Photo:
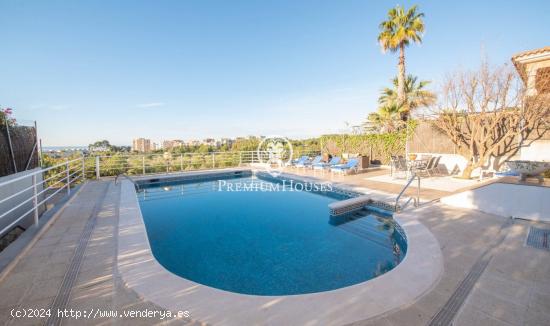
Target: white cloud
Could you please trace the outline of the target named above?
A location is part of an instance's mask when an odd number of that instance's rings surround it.
[[[149,102],[151,103],[146,103],[138,104],[137,107],[140,108],[154,108],[161,107],[166,105],[166,103],[162,102]]]

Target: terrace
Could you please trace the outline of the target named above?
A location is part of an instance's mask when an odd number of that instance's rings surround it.
[[[548,247],[541,249],[524,245],[531,227],[548,228],[544,223],[491,214],[478,209],[467,209],[444,203],[446,198],[498,184],[513,184],[520,187],[536,188],[548,194],[548,184],[525,183],[509,178],[491,179],[460,184],[447,177],[421,179],[419,208],[410,207],[394,215],[409,235],[409,257],[394,270],[365,284],[374,287],[367,292],[349,293],[344,296],[339,291],[321,292],[315,302],[315,308],[304,309],[309,303],[296,301],[299,297],[254,297],[252,301],[241,295],[224,304],[224,296],[209,294],[209,287],[190,282],[179,284],[180,277],[164,276],[165,270],[151,267],[151,261],[155,262],[146,241],[139,241],[139,231],[127,228],[133,224],[130,202],[135,202],[132,181],[122,178],[117,181],[107,175],[108,169],[121,168],[112,165],[92,166],[89,162],[100,162],[100,158],[92,158],[64,165],[65,169],[55,174],[64,176],[65,186],[48,187],[44,190],[68,191],[64,199],[40,217],[39,221],[2,253],[3,269],[0,282],[0,315],[6,324],[20,322],[59,324],[63,318],[58,316],[29,319],[19,319],[11,315],[13,311],[21,308],[70,309],[77,311],[126,311],[185,310],[189,316],[169,320],[173,324],[205,323],[241,325],[247,323],[270,322],[279,324],[436,325],[452,323],[456,325],[490,324],[499,325],[540,325],[549,320],[550,264]],[[389,169],[382,167],[371,168],[359,174],[342,176],[323,171],[286,167],[284,173],[294,178],[330,181],[337,186],[361,192],[373,198],[391,204],[403,188],[403,180],[389,178]],[[259,168],[252,154],[240,153],[225,161],[218,157],[208,159],[216,169],[206,169],[202,171],[170,171],[174,164],[156,167],[168,172],[146,176],[138,172],[133,180],[206,174],[216,171],[240,171]],[[138,316],[96,316],[94,323],[150,324],[163,322],[158,319],[143,319]],[[166,277],[179,279],[169,283],[171,291],[159,292]],[[412,186],[405,190],[405,196],[415,196],[417,190]],[[392,296],[385,296],[381,291],[391,291]],[[234,313],[236,307],[248,313]],[[153,168],[144,163],[142,171]],[[138,155],[130,160],[140,162]],[[440,185],[450,182],[448,189]],[[428,253],[426,246],[435,250]],[[407,281],[412,276],[421,278]],[[386,297],[392,300],[383,304]],[[416,230],[418,222],[422,230]]]
[[[540,6],[492,6],[456,3],[453,9],[433,3],[426,7],[440,10],[437,27],[429,31],[422,56],[409,56],[409,46],[424,41],[424,14],[418,6],[390,8],[384,20],[368,29],[380,4],[372,2],[268,4],[154,3],[107,5],[103,3],[6,6],[5,25],[26,27],[5,29],[9,46],[0,55],[16,69],[6,69],[4,97],[24,113],[40,116],[47,126],[39,137],[37,124],[15,119],[13,109],[0,107],[0,323],[7,325],[112,325],[456,325],[550,325],[550,181],[550,127],[550,46],[511,56],[513,65],[492,66],[483,58],[477,71],[467,70],[477,49],[476,37],[507,35],[491,40],[491,50],[540,42],[527,31],[547,28]],[[255,137],[185,142],[174,138],[268,132],[272,130],[315,138]],[[47,144],[81,144],[103,137],[86,148],[43,154],[42,136]],[[461,37],[451,20],[473,9],[480,20],[468,20],[469,37]],[[384,53],[398,54],[397,69],[383,70],[375,40]],[[437,71],[457,62],[467,67],[443,75]],[[499,24],[499,18],[528,17],[519,24]],[[364,109],[365,121],[346,122]],[[63,119],[51,119],[59,110],[68,110]],[[173,137],[159,144],[153,137]],[[131,149],[124,145],[135,135]]]

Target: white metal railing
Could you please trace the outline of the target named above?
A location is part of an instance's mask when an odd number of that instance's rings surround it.
[[[246,166],[255,163],[265,162],[269,156],[269,152],[247,151],[225,152],[167,154],[135,154],[90,156],[69,160],[53,166],[28,173],[0,183],[0,191],[12,187],[17,190],[10,191],[6,190],[1,192],[9,195],[0,199],[0,208],[8,206],[5,210],[0,210],[0,236],[4,235],[17,225],[23,224],[23,220],[33,214],[34,224],[38,224],[39,218],[43,205],[48,204],[52,198],[64,190],[70,195],[72,186],[76,183],[94,177],[99,179],[104,176],[133,175],[141,175],[157,173],[163,173]],[[312,156],[318,155],[319,151],[296,151],[294,157],[305,155]]]
[[[248,151],[241,151],[237,152],[184,153],[180,154],[173,153],[165,154],[139,154],[109,155],[91,156],[86,158],[86,170],[91,178],[90,172],[95,171],[95,178],[99,179],[104,176],[116,176],[121,174],[130,175],[140,175],[200,170],[203,169],[210,169],[245,166],[255,163],[265,162],[269,154],[268,152]],[[313,152],[301,152],[300,155],[316,155],[320,152]]]
[[[3,227],[0,231],[0,236],[4,235],[13,228],[19,224],[32,213],[33,215],[33,224],[38,225],[41,207],[46,204],[56,195],[65,189],[70,196],[72,185],[85,179],[85,158],[83,157],[63,162],[53,166],[35,171],[0,183],[0,189],[4,193],[8,193],[7,188],[12,187],[17,188],[18,184],[22,184],[22,188],[0,200],[0,204],[5,206],[8,201],[12,201],[8,209],[4,211],[0,211],[0,223]],[[3,226],[7,218],[11,220],[6,226]],[[17,210],[24,210],[30,206],[23,214]]]
[[[420,177],[418,174],[414,173],[412,175],[401,191],[398,195],[395,200],[394,210],[397,212],[402,211],[410,202],[412,199],[414,202],[414,207],[418,207],[420,203]],[[402,196],[415,179],[417,179],[418,180],[416,197],[411,196],[405,203],[403,206],[399,206],[399,201]]]

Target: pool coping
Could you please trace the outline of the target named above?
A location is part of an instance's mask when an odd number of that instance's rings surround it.
[[[171,311],[189,311],[192,320],[213,324],[236,325],[265,323],[270,324],[309,324],[340,325],[367,319],[386,314],[413,303],[434,287],[441,277],[443,270],[443,259],[439,244],[434,235],[415,218],[421,209],[394,215],[394,219],[399,223],[407,236],[408,246],[407,253],[403,261],[392,270],[371,280],[350,286],[330,291],[299,295],[279,296],[259,296],[234,293],[202,285],[173,274],[162,266],[154,257],[151,250],[134,185],[129,180],[122,180],[121,185],[118,244],[118,270],[125,285],[136,292],[141,298]]]

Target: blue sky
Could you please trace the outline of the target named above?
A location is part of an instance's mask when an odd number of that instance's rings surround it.
[[[378,93],[396,73],[397,55],[382,53],[377,43],[378,25],[385,17],[388,9],[398,3],[393,1],[221,1],[8,1],[0,0],[1,75],[0,86],[0,105],[13,108],[17,119],[37,120],[44,145],[85,145],[99,139],[107,139],[116,144],[130,144],[133,137],[146,137],[155,140],[178,138],[185,139],[277,134],[292,137],[306,137],[348,130],[346,124],[358,125],[375,109]],[[550,45],[549,2],[545,0],[530,1],[432,1],[398,2],[407,6],[416,3],[425,14],[426,32],[422,46],[413,45],[407,49],[407,71],[433,82],[434,89],[445,74],[459,68],[475,68],[484,54],[495,64],[510,62],[511,55],[521,51]]]

